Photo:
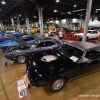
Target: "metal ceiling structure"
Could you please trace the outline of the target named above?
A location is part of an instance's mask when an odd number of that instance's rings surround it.
[[[39,4],[41,6],[43,6],[43,15],[44,21],[47,21],[49,19],[56,19],[73,18],[80,18],[80,14],[82,13],[84,19],[86,12],[87,0],[59,0],[59,2],[56,2],[56,0],[4,0],[6,3],[5,5],[1,4],[1,2],[2,0],[0,0],[0,19],[3,19],[3,22],[10,22],[10,18],[13,17],[14,17],[15,22],[16,20],[16,14],[22,15],[20,17],[20,19],[23,23],[25,18],[25,13],[28,12],[29,14],[30,21],[38,21],[38,12],[36,8],[36,5]],[[92,10],[91,15],[98,15],[99,17],[100,11],[100,0],[93,0]],[[55,9],[58,12],[54,12]],[[96,10],[97,9],[99,10]]]

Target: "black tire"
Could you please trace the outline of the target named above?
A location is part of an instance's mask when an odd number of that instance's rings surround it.
[[[22,55],[18,56],[17,57],[17,62],[21,64],[24,64],[26,61],[26,57]]]
[[[66,84],[67,80],[66,78],[60,77],[61,78],[57,78],[50,83],[49,86],[49,90],[52,92],[57,92],[64,88],[65,84]],[[56,87],[53,86],[55,85],[58,84],[58,86]],[[58,89],[55,88],[59,87],[58,88]],[[57,82],[58,82],[58,83],[57,84]],[[60,84],[60,82],[61,82],[61,83]],[[60,85],[61,85],[61,86],[60,87]]]
[[[89,38],[90,37],[87,37],[87,41]]]

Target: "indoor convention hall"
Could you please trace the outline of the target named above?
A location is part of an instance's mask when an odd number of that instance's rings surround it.
[[[100,0],[0,0],[0,100],[100,100]]]

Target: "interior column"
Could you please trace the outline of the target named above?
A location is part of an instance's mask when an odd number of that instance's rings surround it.
[[[88,0],[87,3],[87,7],[85,20],[84,29],[83,40],[81,41],[85,42],[87,38],[87,33],[89,22],[90,16],[92,5],[92,0]]]
[[[27,30],[27,34],[30,34],[30,30],[29,23],[29,14],[27,12],[25,16],[26,20],[26,24]]]
[[[20,31],[21,27],[20,29],[20,25],[19,14],[17,14],[17,30]]]
[[[11,19],[12,26],[14,31],[15,31],[14,22],[13,16]]]

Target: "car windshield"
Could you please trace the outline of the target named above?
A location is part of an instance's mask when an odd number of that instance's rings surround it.
[[[62,47],[57,50],[63,55],[70,59],[74,62],[80,61],[79,60],[83,54],[84,52],[81,50],[75,47],[67,45],[66,45]]]
[[[30,44],[32,48],[37,46],[39,44],[39,40],[37,39],[35,39],[34,42],[30,43]]]

